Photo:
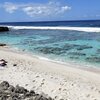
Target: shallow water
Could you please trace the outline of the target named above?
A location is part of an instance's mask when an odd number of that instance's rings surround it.
[[[37,55],[49,58],[49,59],[53,59],[58,61],[67,62],[68,60],[73,61],[80,63],[82,62],[87,63],[91,63],[89,64],[96,65],[98,68],[100,65],[100,34],[95,32],[84,32],[76,31],[58,30],[28,30],[23,29],[25,30],[12,30],[8,32],[6,32],[0,33],[0,43],[6,43],[11,46],[16,47],[22,50],[30,52],[36,55]]]

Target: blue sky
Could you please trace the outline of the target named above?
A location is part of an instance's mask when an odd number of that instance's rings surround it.
[[[24,21],[45,21],[64,20],[83,20],[100,19],[100,0],[0,0],[0,22],[12,22],[19,21],[17,22]]]

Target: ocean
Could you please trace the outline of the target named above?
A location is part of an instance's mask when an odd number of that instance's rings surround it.
[[[57,21],[39,22],[14,22],[4,23],[0,23],[1,27],[3,25],[9,26],[10,30],[9,32],[1,32],[0,35],[0,43],[5,43],[13,47],[26,52],[29,52],[34,55],[39,57],[43,57],[52,60],[59,62],[57,61],[64,63],[69,62],[73,62],[82,64],[82,63],[86,64],[95,65],[95,67],[100,67],[100,20],[90,20],[86,21]]]

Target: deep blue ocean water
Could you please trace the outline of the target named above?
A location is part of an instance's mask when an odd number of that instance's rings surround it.
[[[11,30],[8,32],[4,32],[0,33],[0,43],[5,43],[12,46],[12,47],[16,47],[27,52],[31,52],[34,55],[42,56],[50,59],[63,62],[72,61],[79,63],[83,63],[95,65],[98,67],[100,66],[100,32],[87,32],[68,30],[43,30],[23,29],[18,29],[16,30]],[[65,26],[76,27],[74,26],[81,27],[91,27],[91,29],[94,27],[100,27],[100,21],[61,21],[56,21],[54,22],[27,22],[5,23],[1,23],[0,25],[23,26],[54,26],[52,27],[59,26]]]
[[[20,26],[65,26],[78,27],[100,27],[100,20],[86,20],[82,21],[48,21],[42,22],[44,21],[38,22],[10,22],[0,23],[0,25],[7,25]]]

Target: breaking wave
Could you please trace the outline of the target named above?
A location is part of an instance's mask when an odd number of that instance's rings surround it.
[[[95,28],[91,27],[53,27],[45,26],[47,27],[42,26],[44,27],[40,26],[36,27],[37,26],[7,26],[11,29],[19,30],[22,29],[31,29],[36,30],[34,29],[43,30],[72,30],[77,31],[90,32],[100,32],[100,28],[93,27]]]

